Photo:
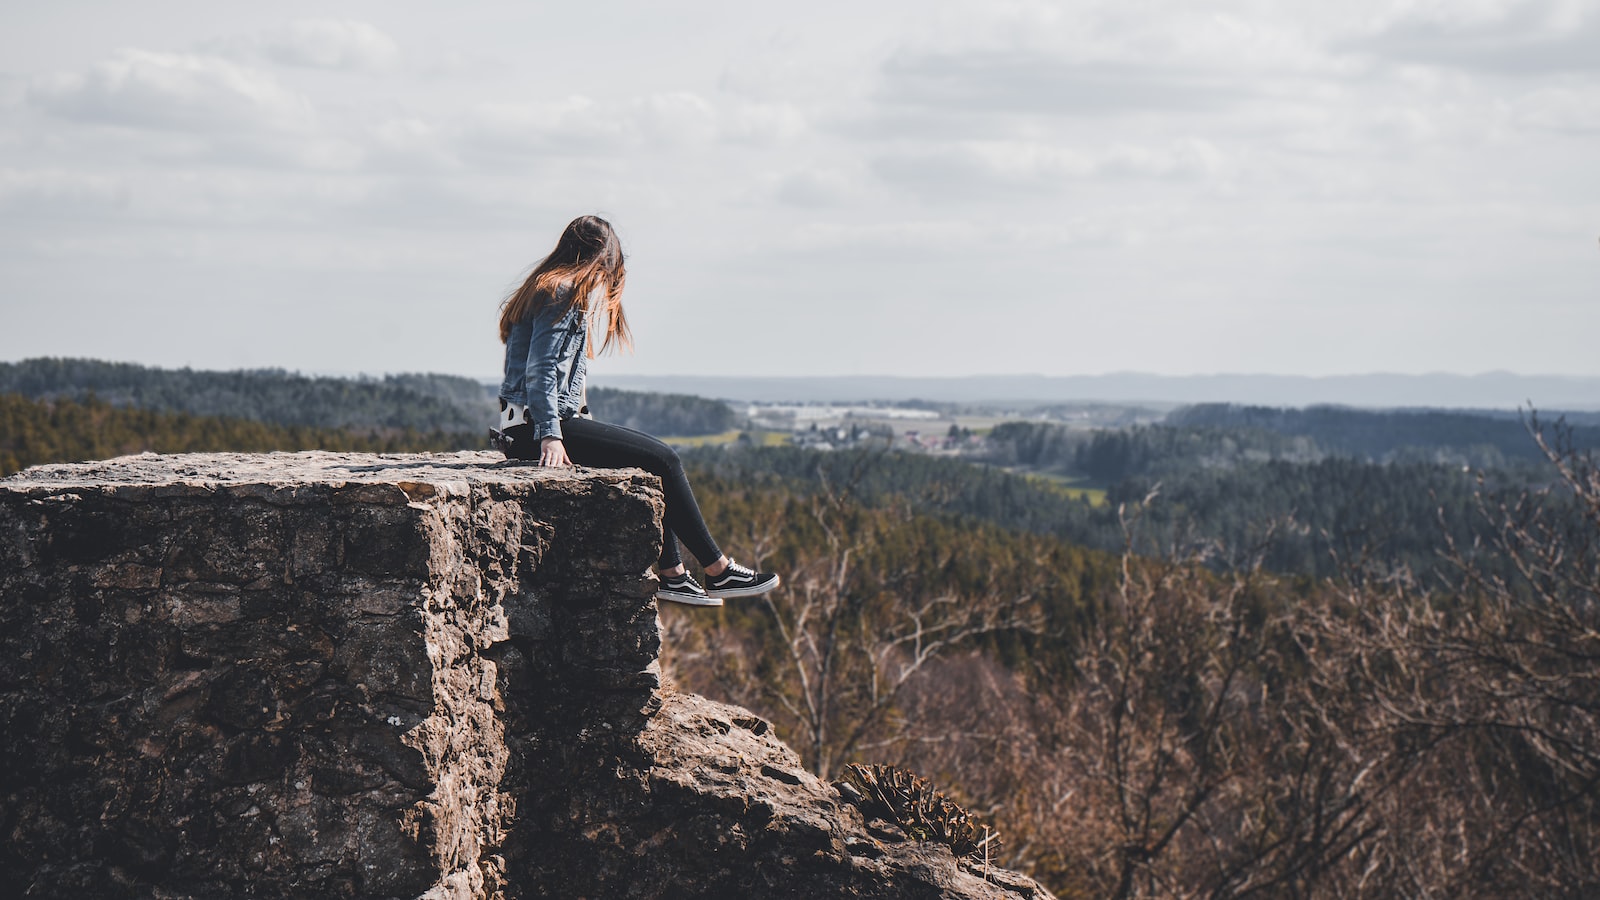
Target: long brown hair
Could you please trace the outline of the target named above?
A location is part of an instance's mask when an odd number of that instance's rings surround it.
[[[622,247],[609,222],[595,216],[581,216],[567,225],[553,251],[537,265],[519,288],[503,302],[499,325],[500,340],[506,341],[514,324],[535,313],[548,303],[565,302],[564,313],[579,305],[606,329],[601,351],[609,350],[614,344],[631,350],[632,338],[621,303],[626,274]],[[593,293],[604,287],[604,297],[598,310],[589,306]],[[591,342],[587,351],[592,358],[595,351]],[[569,290],[557,291],[565,285]]]

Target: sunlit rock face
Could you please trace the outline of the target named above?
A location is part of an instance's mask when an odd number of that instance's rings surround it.
[[[751,713],[660,688],[654,578],[646,573],[660,546],[659,482],[636,470],[548,470],[484,453],[392,456],[301,453],[153,455],[31,469],[0,483],[0,896],[60,897],[287,897],[1046,896],[1030,880],[957,862],[944,847],[897,839],[893,829],[867,826]]]

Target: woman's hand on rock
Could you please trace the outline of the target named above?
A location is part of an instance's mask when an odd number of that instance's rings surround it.
[[[573,465],[566,452],[562,439],[554,437],[545,437],[541,443],[540,464],[544,466],[561,467],[569,467]]]

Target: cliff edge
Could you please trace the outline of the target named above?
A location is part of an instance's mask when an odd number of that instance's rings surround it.
[[[659,550],[660,493],[655,478],[633,470],[547,470],[481,454],[383,455],[317,453],[144,455],[93,463],[36,467],[0,482],[0,846],[0,895],[51,897],[733,897],[1048,898],[1030,879],[957,859],[943,845],[910,840],[885,822],[866,823],[748,711],[661,688],[654,578],[645,573]]]

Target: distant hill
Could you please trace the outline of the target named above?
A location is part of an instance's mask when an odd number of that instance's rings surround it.
[[[638,392],[591,386],[588,391],[588,403],[595,417],[600,420],[636,429],[653,435],[682,437],[723,433],[745,425],[744,417],[723,402],[690,395]]]
[[[392,375],[379,378],[341,378],[308,376],[279,369],[222,371],[158,368],[88,359],[40,358],[0,364],[0,393],[16,393],[32,399],[81,398],[91,394],[115,406],[245,419],[291,426],[329,428],[387,428],[457,432],[480,430],[493,420],[495,406],[487,388],[478,382],[455,376],[426,374]]]
[[[1502,414],[1468,411],[1420,410],[1366,410],[1329,406],[1290,409],[1224,404],[1206,404],[1176,409],[1165,418],[1166,425],[1184,428],[1209,428],[1236,433],[1258,430],[1285,436],[1307,437],[1326,453],[1382,462],[1398,458],[1435,458],[1467,461],[1480,466],[1495,466],[1514,461],[1538,461],[1543,458],[1522,419]],[[1583,449],[1600,445],[1600,413],[1572,413],[1564,416],[1575,444]],[[1540,414],[1541,425],[1553,425],[1558,416]]]
[[[232,451],[257,452],[308,450],[358,451],[390,453],[479,449],[483,439],[474,433],[420,432],[408,429],[323,428],[285,425],[238,418],[115,406],[96,398],[30,399],[15,393],[0,392],[0,477],[35,464],[89,460],[147,451],[163,453]]]
[[[1600,377],[1530,376],[1496,372],[1470,376],[1441,374],[1413,375],[1377,374],[1319,377],[1232,374],[1193,376],[1168,376],[1134,373],[1087,376],[1041,376],[1037,375],[942,377],[846,376],[790,377],[738,377],[607,375],[606,385],[634,390],[675,392],[740,401],[802,402],[809,401],[845,402],[926,400],[956,403],[987,403],[1027,406],[1074,401],[1171,405],[1226,403],[1268,406],[1300,406],[1334,404],[1374,408],[1423,407],[1513,410],[1530,402],[1539,409],[1600,411]]]
[[[303,375],[279,369],[220,371],[165,369],[91,359],[39,358],[0,364],[0,395],[17,394],[32,400],[83,399],[91,395],[115,407],[240,419],[292,427],[334,429],[375,429],[481,435],[497,417],[496,386],[454,375],[416,373],[354,378]],[[655,434],[685,436],[718,433],[737,427],[743,420],[723,402],[690,396],[648,394],[604,388],[591,388],[589,401],[599,417]]]

